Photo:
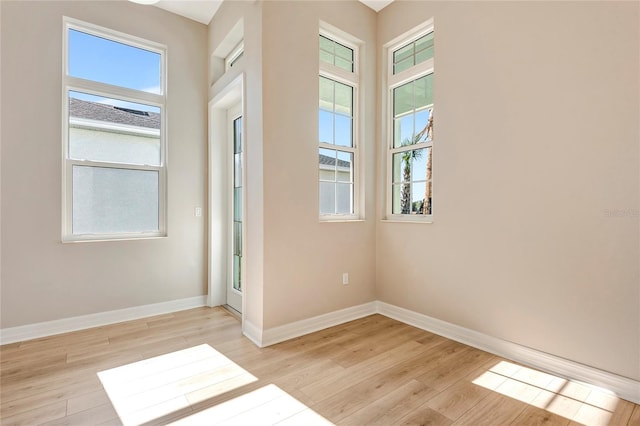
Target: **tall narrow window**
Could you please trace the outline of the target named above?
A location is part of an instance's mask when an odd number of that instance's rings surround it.
[[[432,23],[418,35],[390,47],[389,52],[389,104],[390,118],[389,157],[388,168],[390,172],[390,180],[388,216],[399,217],[431,217],[433,210],[432,181],[433,147],[434,135],[433,131],[434,121],[433,86],[434,61],[433,56],[434,36]]]
[[[358,218],[358,182],[357,99],[358,76],[357,71],[357,48],[335,40],[332,35],[320,34],[319,39],[320,74],[319,79],[319,116],[318,120],[319,136],[319,214],[322,219],[345,218]]]
[[[242,245],[243,237],[243,209],[242,205],[243,195],[243,162],[242,139],[242,117],[238,117],[233,122],[233,219],[233,289],[242,292],[242,263],[243,249]]]
[[[63,241],[166,236],[165,214],[166,184],[164,118],[165,48],[161,45],[74,20],[65,17],[64,26],[65,50],[63,141],[64,163],[64,208]]]

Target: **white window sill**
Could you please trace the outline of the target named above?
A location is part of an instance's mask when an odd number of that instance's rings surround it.
[[[417,224],[415,223],[422,224],[431,224],[434,222],[432,217],[417,217],[397,218],[394,217],[390,218],[381,219],[381,223],[408,223]]]
[[[352,223],[365,222],[365,219],[360,218],[356,217],[328,217],[324,218],[322,217],[318,219],[320,223]]]
[[[120,241],[127,241],[148,240],[163,239],[169,236],[165,234],[160,235],[150,235],[146,236],[128,235],[116,236],[112,237],[102,236],[94,236],[82,238],[73,238],[69,237],[67,238],[63,238],[61,242],[64,244],[83,243],[99,242]]]

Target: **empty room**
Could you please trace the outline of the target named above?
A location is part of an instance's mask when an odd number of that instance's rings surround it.
[[[636,1],[198,0],[148,0],[56,1],[0,0],[0,425],[582,425],[605,426],[640,425],[640,3]]]

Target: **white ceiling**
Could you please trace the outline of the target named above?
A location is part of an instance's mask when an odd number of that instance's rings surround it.
[[[219,8],[223,0],[161,0],[154,4],[155,6],[176,14],[180,15],[204,24],[208,24]],[[377,12],[392,2],[394,0],[358,0]]]
[[[153,5],[168,11],[207,25],[215,14],[222,3],[223,0],[161,0]]]

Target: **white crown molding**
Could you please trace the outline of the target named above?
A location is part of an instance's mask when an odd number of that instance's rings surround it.
[[[205,306],[207,297],[202,295],[194,297],[146,305],[67,318],[15,327],[0,329],[0,341],[1,345],[64,333],[101,326],[158,315]]]

